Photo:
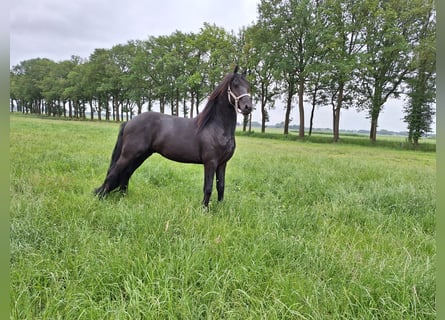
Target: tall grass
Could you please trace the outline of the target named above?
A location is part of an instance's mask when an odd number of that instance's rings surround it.
[[[155,154],[137,170],[130,181],[129,192],[124,198],[115,193],[101,201],[92,196],[92,190],[102,183],[117,134],[118,124],[57,121],[11,116],[10,123],[11,193],[11,319],[436,319],[435,295],[436,248],[435,239],[435,153],[341,144],[337,145],[263,139],[241,136],[237,137],[237,149],[227,168],[226,199],[219,204],[213,195],[208,213],[201,209],[203,167],[174,163]]]

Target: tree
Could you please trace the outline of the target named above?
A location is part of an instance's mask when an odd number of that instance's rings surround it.
[[[108,62],[109,58],[109,54],[107,49],[95,49],[93,53],[91,54],[87,63],[86,70],[87,75],[89,80],[89,84],[91,89],[93,93],[93,100],[97,100],[96,101],[98,119],[102,121],[102,110],[105,110],[105,114],[106,120],[110,119],[109,105],[108,105],[111,94],[106,83],[107,76],[105,66]]]
[[[225,31],[225,29],[205,22],[204,25],[200,30],[196,37],[195,44],[199,52],[202,68],[199,69],[203,80],[202,82],[205,96],[214,90],[214,89],[229,70],[232,70],[237,61],[237,54],[235,46],[236,40],[235,36]]]
[[[431,125],[433,121],[435,97],[436,95],[435,85],[436,71],[436,52],[435,41],[436,37],[435,30],[436,30],[434,5],[433,1],[426,1],[424,5],[418,7],[419,16],[417,28],[415,30],[416,34],[413,40],[414,47],[413,52],[412,66],[413,72],[406,81],[409,89],[408,96],[408,103],[404,109],[406,114],[404,119],[408,124],[409,135],[408,140],[417,148],[420,137],[431,131]]]
[[[113,108],[112,111],[113,120],[121,121],[121,114],[124,101],[129,89],[127,85],[129,84],[128,80],[131,67],[132,52],[129,50],[129,46],[123,45],[114,45],[109,52],[109,58],[108,62],[105,66],[105,70],[107,76],[106,80],[108,89],[111,94]]]
[[[335,143],[339,140],[340,120],[341,109],[350,106],[355,87],[352,83],[353,77],[353,71],[357,68],[358,54],[362,49],[362,44],[360,44],[362,28],[360,22],[368,18],[363,15],[365,11],[360,4],[353,0],[342,1],[334,0],[326,0],[318,11],[317,28],[324,31],[317,34],[319,46],[317,50],[317,61],[320,61],[322,76],[320,80],[323,84],[323,94],[329,99],[332,106],[333,130],[333,139]],[[317,70],[316,74],[321,71]]]
[[[270,50],[269,45],[272,39],[269,39],[270,33],[264,31],[264,30],[259,23],[248,28],[245,32],[246,42],[244,46],[243,51],[246,60],[245,65],[249,69],[249,73],[253,78],[251,83],[252,87],[252,94],[254,101],[260,102],[261,120],[261,132],[265,133],[266,123],[269,119],[268,109],[274,108],[274,98],[279,92],[273,77],[273,72],[272,61],[268,57]]]
[[[183,33],[176,31],[175,33],[169,36],[160,36],[156,38],[156,42],[155,53],[158,57],[155,67],[158,73],[157,77],[158,79],[157,86],[159,89],[161,104],[165,103],[170,105],[172,115],[178,115],[178,108],[180,97],[180,93],[177,86],[177,81],[184,71],[184,60],[180,59],[179,53],[183,47],[184,38]],[[163,105],[160,111],[163,112]]]
[[[123,84],[126,89],[125,96],[127,101],[124,108],[127,113],[127,119],[129,111],[132,117],[133,114],[133,105],[136,105],[138,115],[142,112],[142,107],[146,100],[148,90],[147,83],[147,77],[145,71],[145,61],[146,59],[143,41],[129,41],[126,46],[129,56],[129,67],[128,74],[123,78],[124,83]]]
[[[270,57],[271,61],[275,61],[273,66],[276,79],[282,83],[286,104],[286,108],[284,126],[284,134],[288,134],[290,115],[295,94],[298,94],[299,124],[299,136],[304,137],[305,118],[304,115],[304,101],[305,83],[307,75],[307,67],[312,61],[317,44],[316,41],[316,34],[314,26],[314,3],[310,0],[276,0],[268,1],[264,0],[260,2],[258,22],[264,27],[266,32],[269,32],[269,39],[273,39],[271,46]]]
[[[313,128],[313,123],[316,105],[317,106],[327,105],[327,95],[324,90],[324,86],[321,80],[324,71],[317,68],[318,64],[314,64],[311,68],[307,85],[307,89],[308,99],[305,101],[310,103],[312,107],[311,110],[309,125],[309,130],[308,135],[311,136]]]
[[[19,110],[18,101],[19,93],[17,90],[18,86],[17,84],[18,80],[18,76],[11,70],[10,71],[9,77],[10,81],[10,112],[14,112],[15,106],[17,106],[17,111],[21,111]]]
[[[69,105],[69,117],[81,118],[85,118],[86,105],[88,101],[88,92],[89,84],[86,72],[85,65],[80,60],[74,66],[67,76],[67,84],[64,90],[63,95],[68,101]]]
[[[142,86],[141,90],[143,90],[146,98],[147,106],[148,111],[152,111],[152,108],[157,96],[157,85],[158,81],[156,72],[155,67],[157,57],[153,54],[156,46],[155,41],[155,37],[149,37],[149,39],[145,41],[141,42],[140,47],[137,51],[136,56],[133,62],[134,68],[139,71],[134,71],[140,73],[141,81],[140,85]],[[142,112],[142,105],[139,109],[138,105],[138,113]]]
[[[46,103],[48,115],[59,116],[66,116],[66,111],[65,106],[67,99],[64,93],[65,89],[69,86],[69,75],[77,65],[81,63],[81,58],[77,56],[72,56],[70,60],[66,60],[51,64],[49,72],[42,82],[42,93]],[[90,87],[86,86],[86,91]]]
[[[363,8],[369,17],[363,23],[363,42],[365,46],[359,57],[360,65],[357,74],[359,85],[359,91],[360,96],[356,103],[359,109],[366,110],[371,121],[370,138],[372,142],[376,142],[378,119],[385,102],[391,97],[398,98],[403,91],[401,85],[410,71],[411,49],[409,44],[412,33],[411,25],[416,18],[414,8],[419,4],[414,4],[414,1],[385,0],[365,0]]]
[[[18,65],[13,67],[12,73],[14,82],[11,85],[11,89],[19,108],[20,108],[25,112],[40,114],[45,112],[45,101],[43,96],[44,82],[45,79],[51,71],[54,62],[45,58],[37,58],[23,61]]]

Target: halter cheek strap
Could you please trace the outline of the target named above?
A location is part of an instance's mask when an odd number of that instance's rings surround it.
[[[234,106],[236,112],[241,113],[241,112],[239,109],[239,101],[242,97],[247,96],[251,97],[250,96],[250,94],[248,93],[243,94],[237,97],[231,90],[230,86],[229,86],[227,91],[228,93],[228,98],[230,105],[231,103],[233,107]],[[231,97],[235,100],[234,105],[231,101]]]

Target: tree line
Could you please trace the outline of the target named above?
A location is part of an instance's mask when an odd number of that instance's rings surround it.
[[[278,100],[284,101],[284,134],[289,134],[290,111],[297,106],[299,113],[299,136],[304,137],[307,126],[311,135],[316,106],[329,106],[332,113],[334,141],[338,141],[341,109],[353,108],[366,112],[370,120],[370,140],[376,141],[379,114],[388,99],[404,97],[404,120],[408,126],[410,141],[416,145],[423,135],[430,131],[435,111],[436,47],[436,13],[434,0],[263,0],[259,3],[257,20],[254,24],[242,28],[235,33],[205,22],[197,34],[178,31],[166,36],[149,36],[147,40],[134,40],[105,49],[95,49],[88,58],[72,56],[70,60],[55,62],[44,57],[23,61],[10,70],[10,91],[11,111],[75,118],[92,118],[121,121],[146,110],[168,111],[177,116],[192,117],[197,115],[207,96],[234,65],[239,64],[249,70],[249,79],[252,85],[252,94],[261,114],[261,132],[265,131],[270,111]],[[312,107],[308,125],[303,103],[309,103]]]

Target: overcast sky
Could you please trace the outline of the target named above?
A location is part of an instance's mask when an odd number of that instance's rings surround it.
[[[11,2],[10,65],[15,65],[21,61],[37,57],[45,57],[56,61],[70,59],[71,55],[77,55],[86,59],[96,48],[109,48],[118,44],[124,44],[129,40],[144,40],[149,36],[168,35],[177,30],[185,32],[198,32],[205,22],[213,23],[224,28],[228,31],[232,30],[237,31],[242,27],[253,23],[257,15],[257,0],[127,0],[123,1],[113,0],[78,0],[74,1],[52,0],[16,0]]]
[[[74,1],[52,0],[15,0],[10,2],[10,66],[18,64],[22,61],[39,57],[56,61],[69,60],[73,54],[86,59],[97,48],[109,48],[118,44],[124,44],[130,40],[144,40],[151,36],[168,35],[177,30],[198,33],[205,21],[236,32],[242,27],[250,25],[256,20],[258,0],[124,0],[78,0]],[[379,118],[379,128],[397,131],[406,131],[406,125],[402,120],[402,101],[390,101]],[[365,113],[358,113],[354,110],[343,110],[340,125],[341,129],[369,129],[370,125]],[[328,106],[317,110],[314,127],[332,128],[332,113]],[[270,124],[283,121],[284,113],[280,103],[277,112],[272,112]],[[298,124],[298,112],[296,107],[291,114],[294,124]],[[253,112],[253,119],[260,122],[260,110]]]

